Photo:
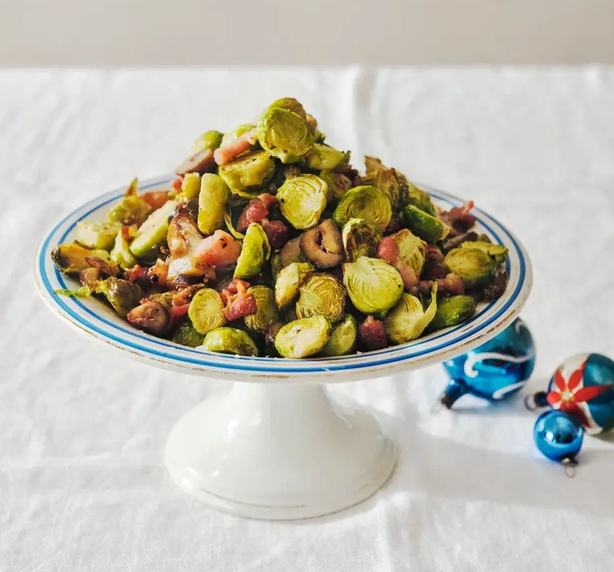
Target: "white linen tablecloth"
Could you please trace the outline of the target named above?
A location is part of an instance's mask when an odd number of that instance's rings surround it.
[[[531,254],[535,275],[534,292],[523,313],[538,343],[537,367],[529,391],[542,388],[559,362],[579,350],[614,354],[614,68],[352,69],[163,69],[107,71],[9,70],[0,71],[0,242],[2,246],[0,356],[0,571],[202,571],[331,572],[612,570],[614,553],[614,439],[586,438],[576,479],[566,479],[560,466],[543,459],[532,445],[534,415],[523,410],[520,397],[492,407],[466,396],[453,411],[431,415],[430,408],[447,381],[440,366],[393,378],[337,386],[331,389],[379,409],[396,434],[401,453],[398,467],[390,483],[370,501],[338,515],[296,523],[252,521],[214,512],[173,486],[163,466],[163,447],[171,427],[184,412],[225,384],[157,370],[73,332],[38,301],[32,278],[33,257],[44,232],[61,216],[102,192],[128,183],[136,173],[143,178],[171,171],[197,135],[208,128],[228,129],[255,116],[274,98],[295,95],[317,118],[332,145],[353,151],[355,165],[369,152],[415,179],[471,199],[516,232]]]

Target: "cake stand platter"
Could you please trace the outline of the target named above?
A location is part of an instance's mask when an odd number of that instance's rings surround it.
[[[154,366],[233,382],[228,394],[208,399],[184,415],[173,428],[166,443],[165,462],[172,479],[180,488],[212,507],[241,516],[268,519],[301,519],[337,512],[367,499],[386,483],[394,468],[397,452],[391,438],[368,407],[338,403],[328,395],[326,384],[378,378],[444,361],[480,345],[511,324],[529,296],[532,280],[530,261],[521,243],[500,223],[479,209],[472,211],[477,218],[476,230],[510,249],[507,264],[509,283],[503,296],[494,302],[479,305],[475,317],[458,326],[441,330],[407,344],[361,354],[332,358],[298,360],[222,355],[182,346],[138,331],[116,315],[105,303],[94,298],[80,299],[55,295],[54,290],[79,287],[78,281],[59,274],[49,256],[56,245],[74,240],[78,220],[104,220],[108,210],[123,197],[124,188],[102,195],[73,211],[53,227],[43,240],[35,261],[35,281],[45,304],[77,330]],[[443,209],[461,205],[463,201],[447,193],[423,186]],[[173,176],[169,175],[146,181],[141,189],[167,188]]]

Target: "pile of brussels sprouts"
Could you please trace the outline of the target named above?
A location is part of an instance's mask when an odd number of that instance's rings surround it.
[[[78,222],[76,242],[58,245],[51,257],[62,272],[80,279],[80,289],[58,293],[75,296],[96,296],[106,300],[118,314],[143,331],[188,346],[234,355],[297,358],[346,355],[409,342],[428,332],[460,324],[473,316],[478,302],[501,297],[508,282],[504,266],[508,250],[471,230],[475,220],[470,214],[471,204],[442,213],[426,192],[374,157],[366,157],[366,173],[362,175],[350,165],[350,154],[327,145],[315,119],[293,98],[282,98],[265,109],[255,124],[244,124],[227,133],[208,131],[195,141],[190,157],[177,168],[174,183],[162,191],[139,193],[136,179],[103,222]]]

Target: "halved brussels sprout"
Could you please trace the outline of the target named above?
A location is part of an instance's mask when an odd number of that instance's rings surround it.
[[[399,249],[399,258],[415,271],[416,275],[420,276],[425,262],[426,250],[426,243],[407,229],[403,229],[389,236],[397,245]]]
[[[125,193],[120,203],[119,203],[108,212],[107,218],[108,222],[119,223],[123,225],[141,224],[151,212],[152,208],[149,203],[137,195],[138,191],[138,179],[134,178]]]
[[[215,290],[211,288],[203,288],[196,293],[190,303],[188,309],[188,315],[194,328],[198,333],[203,335],[226,324],[226,318],[223,311],[224,304],[219,293]]]
[[[265,151],[253,151],[255,152],[246,153],[229,162],[219,166],[218,172],[220,177],[226,182],[231,192],[245,198],[255,198],[261,191],[261,187],[271,179],[275,172],[275,164],[270,154]]]
[[[242,124],[230,131],[225,133],[222,138],[218,147],[223,146],[227,146],[234,141],[246,133],[253,130],[256,126],[252,124]]]
[[[130,245],[130,251],[137,257],[143,257],[148,255],[166,241],[169,224],[169,219],[172,215],[177,205],[176,200],[169,200],[161,207],[152,213],[139,228],[134,239]]]
[[[277,200],[282,214],[295,229],[302,230],[311,228],[317,224],[327,204],[327,185],[325,181],[312,174],[289,177],[277,191]]]
[[[117,223],[99,223],[84,221],[79,221],[77,224],[77,241],[85,247],[93,249],[111,250],[114,244],[116,236],[121,229],[121,224]]]
[[[285,97],[279,99],[275,101],[270,105],[268,109],[273,108],[280,108],[289,110],[295,113],[300,116],[304,120],[306,120],[307,114],[303,106],[299,101],[294,98],[289,97]]]
[[[460,244],[460,248],[474,248],[480,250],[482,250],[494,258],[497,265],[498,266],[504,262],[507,256],[508,250],[505,246],[485,241],[466,241]]]
[[[397,303],[403,293],[404,285],[400,273],[392,266],[382,260],[363,256],[352,262],[343,264],[343,281],[353,305],[360,311],[366,314],[384,314]]]
[[[221,327],[213,330],[207,334],[201,347],[207,351],[219,353],[248,356],[258,356],[258,348],[250,336],[245,331],[229,327]]]
[[[224,223],[224,218],[226,206],[230,193],[228,186],[220,176],[212,174],[204,174],[201,179],[199,198],[198,223],[198,227],[201,232],[207,235],[213,234],[216,230],[221,229]]]
[[[361,218],[370,222],[376,226],[380,232],[384,232],[392,216],[392,208],[389,199],[380,191],[372,186],[362,185],[351,189],[344,195],[333,213],[333,219],[338,226],[341,227],[352,218]]]
[[[317,170],[319,171],[324,169],[329,170],[333,170],[348,164],[350,159],[350,152],[343,152],[324,144],[319,143],[315,143],[306,158],[307,166],[311,169]]]
[[[457,248],[448,252],[443,260],[443,265],[447,272],[451,272],[460,276],[467,287],[478,286],[488,284],[493,278],[498,265],[492,257],[484,251],[476,248]]]
[[[329,340],[321,353],[326,356],[340,356],[349,354],[353,352],[355,348],[357,336],[357,326],[355,318],[349,314],[344,317],[342,321],[335,325],[332,330]]]
[[[105,280],[100,282],[96,287],[96,292],[103,294],[120,317],[125,318],[131,310],[139,305],[140,301],[143,296],[143,292],[139,286],[126,280],[110,277]]]
[[[260,285],[251,287],[247,291],[248,294],[252,294],[256,300],[257,312],[253,314],[244,317],[245,324],[248,329],[262,332],[266,332],[268,326],[274,322],[278,322],[280,318],[278,309],[275,300],[275,295],[272,289],[266,286]]]
[[[352,218],[344,224],[342,231],[342,239],[345,252],[346,261],[351,262],[356,261],[359,257],[364,256],[375,258],[377,254],[378,245],[382,238],[381,234],[373,224],[363,219],[357,218]]]
[[[241,252],[239,256],[233,276],[234,278],[247,279],[258,274],[261,270],[264,263],[270,258],[271,250],[267,236],[261,225],[257,223],[250,223],[246,231]]]
[[[408,293],[404,293],[398,303],[385,317],[384,322],[387,337],[390,342],[398,344],[406,343],[419,337],[434,318],[437,310],[437,284],[434,283],[429,306],[425,311],[419,298]]]
[[[444,222],[437,218],[410,204],[403,209],[403,216],[410,230],[415,234],[429,243],[434,243],[445,238],[450,233],[450,228]]]
[[[189,200],[194,199],[198,197],[201,189],[201,177],[199,173],[187,173],[184,177],[182,184],[182,189],[180,194],[182,198]]]
[[[285,164],[297,162],[309,153],[313,144],[313,137],[305,120],[299,115],[288,109],[277,107],[269,107],[262,115],[257,127],[258,139],[262,147]]]
[[[408,185],[407,179],[399,172],[392,168],[385,167],[378,158],[365,156],[366,173],[362,180],[366,185],[371,185],[377,188],[387,196],[393,208],[398,208],[401,202],[402,197],[406,192]]]
[[[436,210],[428,193],[412,183],[408,183],[408,186],[406,194],[403,199],[405,204],[410,204],[432,216],[436,216]]]
[[[214,150],[218,148],[221,145],[224,134],[218,131],[214,130],[209,130],[204,133],[193,142],[191,149],[191,154],[197,153],[207,149]]]
[[[299,238],[299,243],[300,249],[305,258],[314,264],[314,266],[320,269],[332,268],[342,263],[344,258],[343,242],[338,229],[332,219],[327,219],[315,227],[303,233]]]
[[[435,315],[429,326],[429,330],[432,331],[457,325],[464,322],[473,316],[476,310],[476,301],[470,296],[460,295],[439,299],[437,310]]]
[[[300,237],[297,237],[290,240],[286,243],[282,249],[280,254],[282,267],[285,267],[289,265],[294,262],[304,261],[304,258],[300,248]]]
[[[281,356],[296,359],[305,358],[320,352],[326,345],[330,337],[331,331],[331,325],[325,317],[318,315],[312,317],[294,320],[288,323],[280,329],[275,338],[275,347]]]
[[[307,318],[316,315],[323,316],[332,323],[341,320],[344,314],[345,306],[345,289],[338,279],[331,274],[321,273],[313,273],[303,280],[299,287],[299,298],[296,304],[296,312],[298,318]]]
[[[278,307],[282,309],[294,300],[299,292],[299,285],[304,277],[315,269],[310,262],[294,262],[282,268],[277,276],[275,284],[275,301]]]
[[[124,270],[131,268],[138,262],[130,251],[129,244],[127,240],[123,237],[121,231],[116,235],[114,246],[110,253],[110,259],[121,268]]]
[[[104,250],[95,250],[87,248],[75,241],[74,242],[61,244],[54,248],[50,256],[58,270],[64,274],[71,276],[78,276],[81,271],[91,266],[86,260],[87,257],[97,257],[107,262],[111,260],[108,252]]]
[[[204,340],[204,335],[197,332],[189,319],[182,322],[175,332],[172,339],[173,342],[186,346],[194,348],[202,345]]]
[[[328,170],[322,170],[319,175],[327,184],[328,188],[327,195],[327,201],[332,202],[341,199],[352,186],[352,180],[344,174]]]

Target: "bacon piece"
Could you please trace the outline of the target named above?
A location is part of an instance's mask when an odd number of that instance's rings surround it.
[[[147,272],[147,279],[154,284],[158,284],[162,286],[166,286],[168,278],[168,261],[158,258],[153,266],[150,267]]]
[[[178,176],[172,181],[171,186],[179,193],[182,189],[183,180],[184,176]]]
[[[125,279],[132,283],[136,282],[138,280],[143,280],[147,278],[148,274],[148,270],[146,267],[142,267],[137,264],[133,267],[125,271],[124,276]]]
[[[195,250],[195,256],[201,260],[215,267],[226,267],[234,264],[237,260],[241,252],[241,242],[234,239],[231,235],[224,231],[220,230],[216,230],[214,234],[202,240]]]
[[[277,205],[277,200],[275,196],[266,192],[259,195],[257,199],[261,201],[265,207],[269,211]]]
[[[388,345],[386,337],[384,324],[382,321],[374,319],[373,316],[368,316],[363,323],[359,326],[358,331],[359,337],[363,348],[368,351],[380,349],[387,347]]]
[[[288,239],[288,227],[280,220],[269,221],[267,218],[262,221],[262,226],[267,236],[270,245],[273,250],[279,250],[285,245]]]
[[[252,222],[260,222],[268,216],[269,212],[264,203],[258,198],[252,199],[244,209],[237,222],[237,231],[244,232]]]
[[[438,294],[461,295],[465,293],[465,288],[464,283],[461,277],[453,273],[449,273],[443,278],[437,278],[436,281],[438,285]],[[433,280],[424,280],[419,283],[419,289],[425,291],[431,290],[433,285]]]
[[[440,262],[443,260],[444,256],[440,249],[436,246],[431,245],[427,247],[425,255],[425,261],[435,261]]]
[[[227,305],[232,296],[237,294],[240,288],[243,291],[247,290],[251,285],[250,283],[244,280],[240,279],[233,279],[231,283],[226,287],[222,289],[221,296],[224,305]]]
[[[165,204],[169,199],[169,191],[151,191],[145,193],[141,195],[141,198],[147,202],[154,210],[156,210]],[[180,181],[178,190],[181,190],[181,183]],[[174,184],[177,179],[173,182],[173,188],[176,188]]]
[[[392,239],[388,237],[384,237],[380,242],[377,253],[378,258],[382,259],[392,265],[394,265],[398,257],[399,253],[399,248],[396,242]]]
[[[213,155],[216,163],[222,165],[229,162],[242,153],[250,149],[251,146],[257,142],[257,129],[251,130],[225,145],[215,150]]]
[[[424,265],[421,276],[424,280],[432,280],[440,278],[444,278],[446,274],[444,267],[441,261],[431,260],[427,260]]]
[[[419,277],[413,268],[399,258],[394,264],[395,267],[399,272],[403,281],[405,289],[408,290],[418,285],[420,281]]]
[[[254,295],[247,292],[243,282],[239,280],[235,283],[237,293],[226,297],[227,299],[227,304],[223,311],[228,321],[233,321],[251,314],[255,314],[258,310],[256,300]]]
[[[469,201],[460,207],[454,207],[448,211],[445,211],[440,214],[440,219],[453,229],[456,234],[461,234],[466,232],[474,226],[476,219],[470,212],[474,205],[473,201]]]

